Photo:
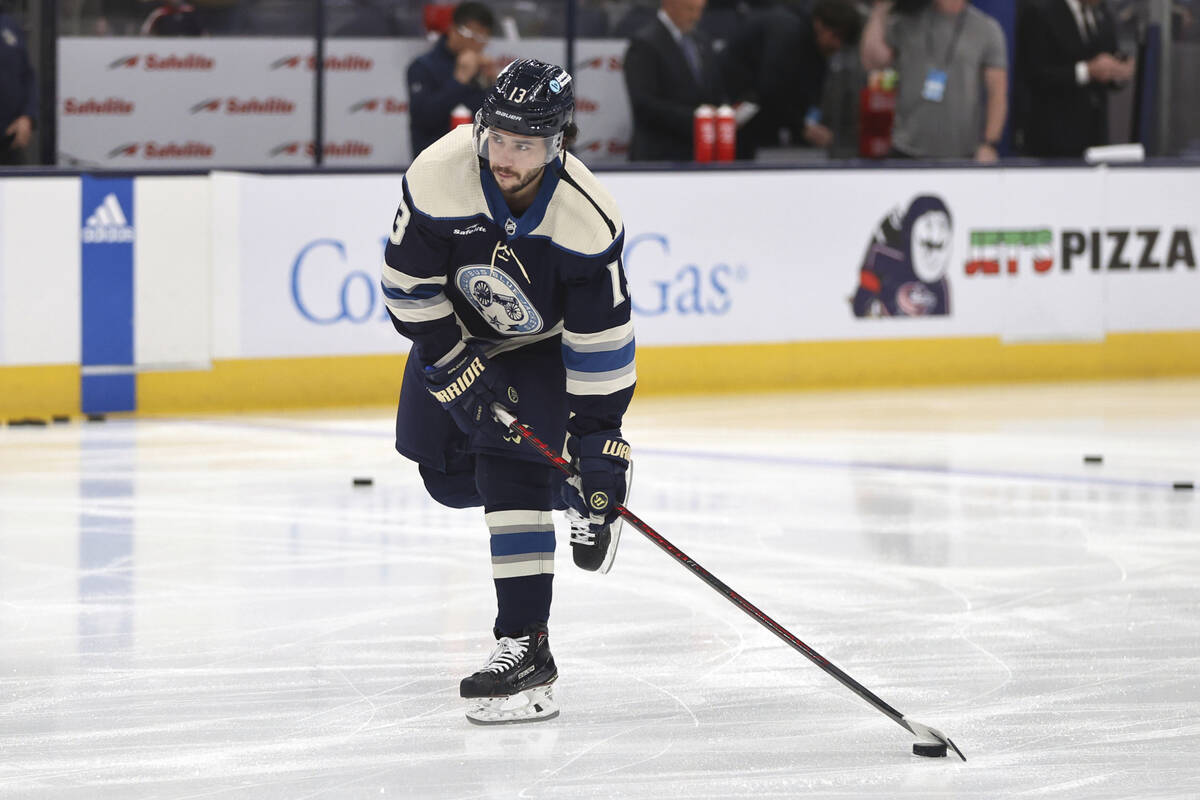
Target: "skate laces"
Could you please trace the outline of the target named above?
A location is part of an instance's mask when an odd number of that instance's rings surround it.
[[[567,517],[570,528],[570,539],[572,543],[576,543],[588,546],[594,546],[596,534],[588,520],[579,515],[572,510],[567,513]]]
[[[500,638],[486,665],[478,671],[483,672],[491,672],[498,673],[508,669],[517,664],[524,656],[527,650],[529,642],[529,636],[524,636],[516,639],[505,637]]]

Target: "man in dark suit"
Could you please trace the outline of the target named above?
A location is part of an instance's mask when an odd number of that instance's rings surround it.
[[[1133,76],[1134,62],[1117,54],[1116,28],[1111,11],[1102,0],[1025,0],[1020,10],[1016,47],[1016,76],[1020,97],[1017,102],[1022,111],[1023,149],[1027,155],[1038,157],[1079,158],[1088,147],[1108,144],[1108,93]]]
[[[631,161],[690,161],[693,156],[693,112],[701,104],[718,104],[727,101],[711,42],[696,27],[705,7],[706,0],[662,0],[656,19],[632,37],[624,59],[624,76],[632,110],[634,128],[630,152]]]

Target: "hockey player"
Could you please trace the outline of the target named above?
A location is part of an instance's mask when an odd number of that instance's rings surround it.
[[[609,571],[621,530],[614,508],[626,500],[630,451],[619,430],[636,381],[629,294],[621,260],[624,232],[615,202],[580,161],[565,151],[576,135],[572,79],[564,69],[538,60],[514,60],[500,73],[471,126],[459,126],[422,152],[404,176],[402,198],[385,251],[382,284],[393,325],[414,343],[405,370],[397,414],[396,449],[417,464],[430,496],[455,509],[482,505],[489,533],[498,610],[493,631],[497,644],[486,665],[460,683],[470,721],[484,724],[547,718],[558,715],[550,688],[558,675],[547,641],[556,545],[551,510],[567,508],[574,562],[585,570]],[[492,403],[500,403],[547,441],[564,443],[582,478],[566,484],[535,450],[510,433],[492,414]]]
[[[897,206],[876,228],[860,268],[859,285],[851,301],[853,314],[858,317],[947,315],[950,311],[950,294],[946,276],[952,256],[952,223],[949,210],[940,197],[923,195],[915,198],[904,213]]]

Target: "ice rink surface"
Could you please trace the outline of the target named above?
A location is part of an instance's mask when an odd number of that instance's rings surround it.
[[[482,729],[465,723],[456,683],[488,658],[494,603],[487,539],[480,512],[444,510],[426,499],[413,466],[393,453],[390,410],[133,420],[0,429],[0,798],[853,798],[1200,798],[1200,498],[1172,482],[1200,480],[1200,380],[1066,385],[635,399],[625,427],[638,467],[631,509],[710,571],[902,713],[950,734],[970,760],[913,757],[911,735],[793,651],[627,526],[612,574],[586,574],[573,567],[561,518],[551,642],[559,667],[560,718],[542,723]]]

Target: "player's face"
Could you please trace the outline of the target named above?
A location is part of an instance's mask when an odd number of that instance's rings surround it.
[[[912,264],[914,272],[921,281],[931,283],[941,280],[948,270],[951,255],[952,233],[949,217],[944,211],[936,210],[924,213],[914,221],[911,238]]]
[[[498,185],[506,195],[518,193],[530,186],[541,176],[546,161],[548,141],[544,138],[524,136],[493,128],[487,132],[487,155],[492,173]]]

